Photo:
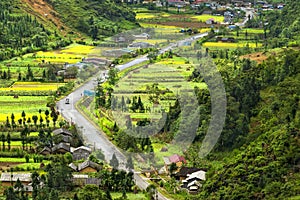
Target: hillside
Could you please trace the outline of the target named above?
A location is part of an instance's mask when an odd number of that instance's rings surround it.
[[[204,185],[203,190],[198,198],[203,199],[282,199],[293,196],[299,195],[300,184],[299,180],[300,174],[300,144],[299,139],[300,135],[299,126],[300,119],[299,106],[300,85],[299,70],[296,66],[299,66],[299,51],[290,50],[280,53],[275,57],[271,57],[264,63],[252,68],[257,74],[258,81],[261,86],[260,95],[260,99],[256,105],[251,110],[254,114],[249,123],[249,133],[244,136],[246,141],[242,147],[235,151],[230,153],[231,156],[220,159],[224,163],[218,166],[211,165],[211,170],[209,171],[208,180]],[[278,73],[269,74],[267,69],[271,67]],[[289,69],[284,68],[289,65]]]
[[[90,36],[94,39],[102,38],[105,36],[109,36],[113,34],[121,32],[123,30],[130,29],[137,26],[135,19],[135,13],[131,11],[122,4],[118,5],[113,2],[115,1],[103,0],[102,1],[96,0],[80,0],[76,1],[70,0],[46,0],[47,3],[52,6],[57,14],[55,17],[57,17],[61,20],[68,26],[82,33],[84,33]],[[39,1],[41,0],[34,0]]]
[[[47,50],[56,49],[68,45],[73,41],[84,40],[98,40],[125,30],[139,26],[135,21],[135,14],[125,7],[116,4],[110,1],[82,0],[75,1],[49,0],[8,0],[0,2],[0,25],[3,29],[0,33],[0,61],[31,52],[39,50]]]

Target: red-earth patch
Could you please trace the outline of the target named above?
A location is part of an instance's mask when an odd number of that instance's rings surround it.
[[[65,35],[66,35],[66,33],[71,29],[65,25],[60,19],[58,14],[49,3],[46,2],[48,1],[40,0],[22,0],[20,1],[24,3],[24,9],[30,14],[36,17],[48,25],[50,21],[55,26]]]
[[[26,163],[24,162],[0,162],[0,171],[3,171],[1,172],[8,170],[6,169],[11,169],[9,168],[14,167],[20,164]]]
[[[256,53],[249,54],[241,56],[240,57],[241,59],[246,58],[244,59],[249,59],[253,61],[256,61],[258,64],[261,63],[269,57],[265,54],[267,53],[260,52],[256,52]]]

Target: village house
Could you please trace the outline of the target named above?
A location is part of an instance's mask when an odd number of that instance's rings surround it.
[[[98,66],[103,66],[108,65],[112,62],[111,61],[103,58],[85,58],[81,61],[84,63],[92,64]]]
[[[71,151],[73,158],[73,160],[78,160],[82,159],[86,160],[88,158],[92,151],[89,147],[82,146],[75,148],[71,147],[70,151]]]
[[[132,36],[136,39],[143,39],[141,40],[145,39],[149,39],[150,37],[151,36],[147,33],[143,33],[138,35],[134,35]]]
[[[74,171],[84,173],[96,172],[100,170],[101,170],[102,166],[96,163],[89,160],[84,161],[83,163],[79,163],[77,167],[74,163],[70,163],[69,166]]]
[[[186,179],[188,176],[189,175],[193,173],[201,170],[200,168],[192,167],[182,167],[174,176],[176,180],[182,181]]]
[[[72,174],[72,181],[75,186],[79,186],[82,187],[88,184],[91,185],[98,185],[100,184],[100,180],[99,178],[89,177],[89,175],[85,174]]]
[[[235,39],[232,37],[217,37],[216,40],[218,42],[226,42],[231,43],[235,42]]]
[[[72,137],[73,136],[71,132],[65,129],[61,128],[59,129],[55,129],[57,130],[52,131],[53,136],[59,135],[63,135]]]
[[[168,1],[168,5],[170,6],[179,7],[187,6],[185,5],[188,3],[182,0],[166,0]]]
[[[46,146],[38,153],[43,155],[45,156],[48,155],[52,153],[52,149]]]
[[[72,133],[65,129],[61,128],[59,129],[57,129],[52,132],[53,138],[56,143],[64,142],[65,143],[70,143],[72,139],[73,135]]]
[[[224,21],[225,23],[229,23],[229,24],[233,22],[233,20],[234,16],[231,12],[228,11],[224,12]]]
[[[2,186],[11,186],[15,184],[18,179],[20,180],[22,184],[27,185],[32,181],[31,177],[31,173],[7,173],[3,172],[1,175],[0,182],[1,180]]]
[[[206,180],[206,176],[205,178],[206,172],[202,170],[201,170],[188,174],[186,179],[182,181],[182,183],[181,188],[186,189],[190,192],[188,193],[194,194],[198,193],[200,189],[202,186],[202,182]]]
[[[68,152],[70,152],[70,145],[69,143],[65,143],[61,142],[62,143],[57,144],[52,147],[52,153],[57,154],[64,154]]]
[[[174,155],[167,157],[163,157],[164,163],[164,168],[165,172],[169,173],[169,168],[173,162],[174,163],[175,163],[177,168],[181,168],[183,164],[186,164],[186,161],[184,157],[177,154],[174,154]]]
[[[155,46],[151,44],[146,42],[135,42],[131,44],[127,47],[132,48],[147,48]]]

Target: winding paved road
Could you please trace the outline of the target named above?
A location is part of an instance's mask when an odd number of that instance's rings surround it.
[[[83,134],[84,139],[86,143],[92,145],[96,149],[101,149],[105,156],[105,160],[109,162],[114,153],[118,159],[120,164],[119,167],[121,169],[126,170],[125,165],[127,159],[120,151],[120,150],[111,143],[104,133],[91,122],[87,119],[76,109],[75,105],[82,97],[84,90],[93,90],[97,83],[97,75],[89,81],[74,91],[66,97],[57,102],[57,106],[63,117],[67,120],[76,124],[81,130]],[[180,46],[186,42],[198,39],[207,35],[207,33],[202,33],[180,41],[176,43],[171,43],[168,47],[164,48],[159,51],[160,54],[173,48]],[[119,70],[123,70],[134,65],[141,63],[147,60],[147,56],[143,56],[123,65],[116,66]],[[134,172],[134,177],[136,185],[142,189],[146,189],[149,184],[140,176],[138,172]],[[169,200],[160,193],[157,193],[158,200]],[[103,79],[105,75],[104,76],[105,71],[101,71],[99,79]],[[69,98],[69,104],[65,104],[66,98]]]

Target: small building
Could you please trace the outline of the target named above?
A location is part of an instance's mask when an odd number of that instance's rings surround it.
[[[156,169],[152,168],[150,169],[143,169],[142,168],[141,173],[147,177],[147,178],[151,178],[150,177],[155,174],[157,175],[158,173]]]
[[[76,186],[84,186],[86,182],[86,181],[89,177],[88,175],[84,174],[72,174],[72,183]]]
[[[235,41],[236,40],[232,37],[217,37],[216,40],[218,42],[225,42],[234,43]]]
[[[86,160],[88,158],[92,151],[89,147],[81,146],[76,148],[71,147],[71,152],[73,156],[73,160],[78,160],[82,159]]]
[[[224,22],[227,23],[232,23],[233,21],[234,16],[231,12],[227,11],[225,12],[224,13]]]
[[[107,65],[111,63],[112,62],[108,60],[103,58],[95,58],[91,57],[93,58],[87,58],[83,59],[83,61],[81,62],[85,63],[92,64],[96,66],[103,66]]]
[[[51,148],[50,148],[46,146],[38,153],[44,155],[45,156],[51,154],[52,152]]]
[[[169,6],[173,6],[175,7],[182,6],[180,7],[186,6],[187,3],[185,1],[181,0],[167,0]]]
[[[69,131],[65,129],[61,128],[59,129],[57,129],[52,132],[53,136],[55,136],[60,135],[73,137],[73,134]]]
[[[185,158],[182,156],[177,155],[179,154],[174,154],[174,155],[167,157],[163,157],[164,163],[164,167],[166,172],[168,173],[169,171],[169,166],[173,163],[175,163],[178,168],[181,168],[183,164],[187,163],[186,162]]]
[[[77,172],[77,167],[74,163],[70,163],[68,166],[75,172]]]
[[[70,145],[69,143],[65,143],[61,142],[62,143],[57,144],[52,147],[52,153],[57,154],[64,154],[68,152],[70,152]]]
[[[95,172],[99,171],[102,167],[98,164],[89,160],[88,160],[84,162],[79,164],[77,168],[78,171],[82,173],[89,172]]]
[[[188,177],[184,180],[182,182],[181,188],[186,189],[190,192],[189,193],[195,194],[198,193],[202,185],[202,182],[206,180],[206,176],[205,178],[206,172],[202,170],[198,170],[200,171],[197,171],[187,175]]]
[[[202,169],[194,167],[182,167],[174,176],[176,180],[180,180],[181,181],[185,180],[188,176],[188,175],[198,171]]]
[[[31,177],[31,173],[7,173],[3,172],[1,175],[0,182],[1,180],[2,186],[11,186],[15,184],[15,183],[18,179],[20,180],[22,184],[27,185],[32,181]]]
[[[151,36],[147,33],[143,33],[138,35],[134,35],[132,36],[136,39],[149,39],[150,37]]]
[[[155,46],[151,44],[146,42],[135,42],[133,43],[132,43],[127,47],[132,48],[147,48]]]
[[[214,18],[209,18],[211,19],[206,20],[206,24],[211,25],[216,23]]]

